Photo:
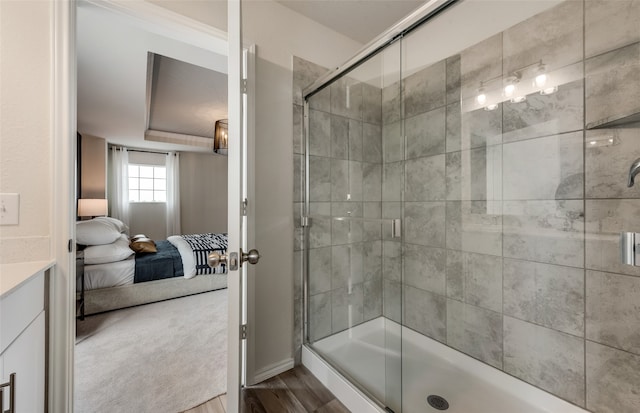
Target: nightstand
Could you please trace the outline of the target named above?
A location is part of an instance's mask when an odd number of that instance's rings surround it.
[[[77,250],[76,255],[76,318],[80,320],[84,320],[85,312],[85,306],[84,297],[85,289],[84,266],[84,250]],[[80,286],[80,290],[78,291],[78,286]]]

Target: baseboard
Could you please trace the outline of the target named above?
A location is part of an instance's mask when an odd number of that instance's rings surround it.
[[[294,361],[293,357],[280,362],[272,364],[256,372],[254,378],[254,384],[260,383],[279,374],[291,369],[294,367]]]

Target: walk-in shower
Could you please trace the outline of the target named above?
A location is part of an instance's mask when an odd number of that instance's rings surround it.
[[[304,339],[303,362],[313,369],[324,366],[319,375],[338,374],[329,384],[346,381],[358,396],[371,401],[371,411],[480,413],[575,412],[640,412],[640,269],[620,261],[620,231],[640,232],[640,186],[628,187],[629,165],[640,156],[640,27],[640,0],[494,1],[490,0],[432,1],[381,36],[350,61],[306,88],[297,111],[305,138],[294,144],[299,200],[296,217],[301,255]],[[299,59],[294,63],[295,79],[311,79],[323,69]]]

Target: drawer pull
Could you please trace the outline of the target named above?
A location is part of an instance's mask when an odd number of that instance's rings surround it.
[[[11,373],[10,376],[9,381],[0,385],[0,411],[3,411],[4,407],[4,402],[3,398],[4,392],[4,388],[7,387],[9,388],[9,409],[4,413],[15,413],[15,399],[16,373]]]

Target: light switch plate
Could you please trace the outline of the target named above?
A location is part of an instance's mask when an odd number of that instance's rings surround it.
[[[19,225],[19,193],[4,193],[0,195],[0,225]]]

